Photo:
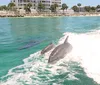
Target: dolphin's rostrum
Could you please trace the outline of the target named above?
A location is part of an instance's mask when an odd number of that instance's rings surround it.
[[[55,63],[61,59],[65,57],[65,55],[69,53],[72,49],[72,45],[69,43],[68,42],[68,37],[69,37],[68,35],[64,42],[65,43],[61,44],[55,48],[52,52],[49,57],[48,63],[52,64]]]

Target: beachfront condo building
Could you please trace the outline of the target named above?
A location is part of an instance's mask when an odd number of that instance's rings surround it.
[[[56,4],[54,3],[58,4],[58,8],[56,9],[61,9],[61,0],[11,0],[11,2],[15,3],[16,7],[19,9],[24,9],[25,5],[29,4],[27,3],[32,3],[32,8],[30,9],[38,10],[38,4],[41,2],[45,7],[45,11],[49,11],[51,5]]]

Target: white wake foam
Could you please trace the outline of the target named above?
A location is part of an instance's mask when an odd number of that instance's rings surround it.
[[[98,30],[93,32],[82,34],[66,33],[64,33],[65,37],[67,35],[69,35],[69,41],[73,47],[73,49],[71,53],[70,54],[73,60],[77,60],[76,61],[81,63],[81,65],[84,69],[88,76],[92,78],[97,82],[100,83],[100,30]],[[61,42],[63,38],[59,41]],[[67,59],[67,56],[66,57]]]
[[[31,56],[23,60],[24,62],[24,64],[16,67],[9,70],[8,74],[6,76],[2,77],[2,79],[8,77],[6,81],[2,81],[1,80],[0,85],[22,85],[26,84],[31,85],[31,84],[38,85],[47,85],[52,81],[51,79],[53,76],[58,74],[58,75],[62,73],[69,72],[67,79],[68,80],[77,80],[77,79],[74,75],[78,73],[74,71],[71,71],[70,67],[67,62],[74,61],[78,63],[82,66],[89,77],[93,78],[96,82],[100,83],[100,65],[99,67],[100,61],[99,63],[100,57],[100,31],[94,31],[96,32],[92,32],[83,34],[67,33],[64,33],[64,37],[63,37],[59,40],[58,45],[64,42],[65,39],[68,34],[69,36],[68,42],[72,45],[73,49],[66,57],[58,62],[54,65],[49,65],[48,63],[48,59],[51,52],[51,51],[47,53],[44,55],[40,55],[40,51],[34,54],[30,55]],[[62,67],[61,65],[62,63]],[[65,65],[67,66],[64,66]]]

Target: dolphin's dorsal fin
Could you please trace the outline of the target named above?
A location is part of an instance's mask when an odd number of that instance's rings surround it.
[[[67,36],[64,42],[65,43],[67,43],[69,36]]]

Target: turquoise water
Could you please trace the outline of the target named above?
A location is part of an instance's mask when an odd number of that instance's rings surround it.
[[[9,72],[8,71],[14,67],[22,65],[24,63],[23,59],[27,58],[29,55],[34,53],[37,52],[42,49],[50,43],[52,42],[56,44],[59,39],[63,36],[62,34],[66,32],[77,33],[77,34],[82,33],[90,32],[93,30],[99,30],[100,28],[100,17],[57,17],[53,18],[0,18],[0,76],[1,82],[6,81],[7,78],[13,78],[12,75],[7,76],[6,78],[1,78]],[[53,74],[47,70],[45,69],[43,72],[42,68],[38,69],[37,69],[34,71],[38,70],[38,75],[35,77],[39,77],[40,79],[39,81],[38,78],[32,77],[30,78],[38,82],[37,85],[77,85],[98,85],[97,82],[87,76],[83,68],[78,65],[78,63],[74,62],[69,62],[70,66],[70,71],[68,72],[63,72],[65,73],[59,71],[59,75],[57,74]],[[16,83],[18,84],[12,84],[12,82],[9,84],[8,85],[36,85],[36,82],[28,82],[19,80],[19,82],[22,84]],[[76,80],[70,79],[66,79],[71,72],[74,72],[72,71],[77,72],[79,73],[75,75],[73,75],[79,79],[80,80],[74,79]],[[21,67],[19,71],[18,68],[14,68],[15,74],[17,70],[20,74],[21,72],[23,73],[27,71],[23,70],[25,71],[21,71],[24,69],[22,68]],[[40,57],[42,58],[33,59],[33,62],[35,62],[39,60],[41,60],[41,62],[40,63],[44,61],[43,56]],[[33,44],[32,46],[26,49],[24,49],[20,50],[20,49],[29,44]],[[51,67],[47,65],[46,67],[51,68]],[[41,75],[41,74],[46,74],[42,76]],[[52,74],[52,76],[49,75]],[[6,85],[8,84],[4,84]],[[48,77],[50,78],[47,78]],[[40,81],[42,82],[39,82]]]

